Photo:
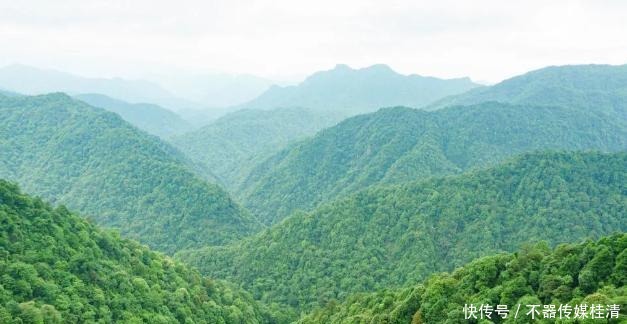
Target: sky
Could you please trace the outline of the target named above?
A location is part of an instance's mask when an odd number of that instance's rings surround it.
[[[387,64],[400,73],[427,75],[448,78],[468,76],[477,81],[494,82],[534,69],[550,65],[596,63],[627,64],[627,1],[617,0],[541,0],[516,1],[498,0],[454,1],[450,0],[422,1],[319,0],[313,1],[287,0],[266,1],[254,0],[184,0],[172,1],[150,0],[62,0],[0,0],[0,66],[17,63],[61,70],[85,76],[138,78],[154,74],[176,74],[216,72],[256,75],[276,80],[295,81],[316,71],[329,69],[341,62],[357,68],[380,63]]]

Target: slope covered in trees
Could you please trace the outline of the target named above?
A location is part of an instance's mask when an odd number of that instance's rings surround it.
[[[557,319],[560,305],[585,305],[601,304],[604,310],[602,315],[610,314],[607,319],[592,319],[587,309],[588,320],[580,323],[624,323],[627,317],[624,307],[627,300],[627,234],[616,234],[594,242],[590,241],[579,244],[562,244],[551,250],[546,244],[529,245],[514,254],[500,254],[477,259],[453,272],[435,275],[419,285],[402,289],[383,290],[375,293],[354,295],[342,304],[331,303],[302,319],[297,323],[413,323],[477,323],[476,319],[466,319],[470,313],[464,314],[464,306],[474,304],[478,309],[481,304],[495,305],[507,305],[510,312],[506,321],[494,311],[491,323],[527,323],[531,321],[526,305],[554,305]],[[619,305],[620,311],[614,319],[608,305]],[[514,319],[518,303],[522,307],[517,320]],[[544,319],[536,322],[551,323],[556,320]],[[544,318],[544,308],[535,317]],[[569,316],[574,318],[574,309]]]
[[[140,129],[163,138],[167,138],[178,135],[190,130],[192,126],[175,113],[171,111],[154,104],[144,103],[139,103],[133,104],[99,94],[81,94],[74,97],[92,106],[102,108],[120,115],[123,119]]]
[[[54,208],[38,199],[24,195],[12,184],[0,179],[0,294],[0,322],[5,323],[189,323],[260,323],[269,321],[268,312],[255,303],[249,295],[224,283],[201,277],[198,272],[129,240],[120,239],[117,234],[100,230],[61,206]]]
[[[56,203],[62,203],[94,219],[97,223],[120,229],[121,233],[163,251],[170,252],[183,248],[200,247],[209,244],[220,244],[253,232],[259,225],[219,187],[197,178],[190,170],[191,166],[177,151],[157,138],[136,129],[114,114],[85,104],[61,93],[41,96],[8,98],[0,96],[0,176],[19,183],[27,192],[37,194]]]
[[[421,107],[449,95],[458,94],[479,86],[467,78],[453,79],[447,80],[416,75],[404,75],[397,73],[385,65],[375,65],[361,69],[353,69],[345,65],[337,65],[334,69],[315,73],[298,85],[285,87],[273,86],[254,100],[242,105],[243,108],[266,109],[285,107],[302,107],[327,111],[333,111],[347,115],[373,111],[379,108],[400,105],[414,107]]]
[[[627,65],[616,66],[608,65],[570,65],[566,66],[555,66],[544,68],[511,78],[493,86],[474,89],[465,93],[445,98],[424,109],[432,110],[454,105],[471,105],[487,101],[496,101],[505,103],[579,107],[601,111],[609,111],[620,112],[623,118],[627,118]]]
[[[236,188],[255,165],[282,149],[290,143],[314,134],[319,130],[340,120],[338,114],[320,113],[312,110],[300,108],[280,108],[272,110],[242,110],[231,113],[206,126],[199,129],[172,139],[173,144],[194,161],[202,165],[220,179],[223,184],[232,189]]]
[[[247,207],[263,221],[269,224],[274,223],[298,209],[309,210],[321,203],[377,183],[398,183],[434,175],[450,174],[475,167],[493,164],[513,154],[540,149],[593,149],[613,151],[627,148],[627,120],[615,113],[607,114],[586,108],[516,105],[489,102],[473,106],[457,106],[430,112],[406,108],[387,108],[371,114],[353,117],[318,133],[315,137],[287,148],[257,166],[249,175],[238,194]]]
[[[180,252],[177,257],[198,267],[206,274],[239,282],[258,299],[286,304],[305,311],[335,299],[341,300],[353,293],[396,287],[417,282],[433,272],[450,270],[474,258],[504,251],[513,251],[526,242],[546,240],[552,245],[627,230],[627,153],[549,153],[527,154],[492,168],[402,185],[373,187],[321,207],[310,213],[297,213],[271,228],[233,245]]]

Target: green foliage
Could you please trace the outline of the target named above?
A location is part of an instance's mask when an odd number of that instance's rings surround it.
[[[133,104],[112,98],[99,94],[81,94],[74,97],[92,106],[102,108],[120,115],[122,118],[138,128],[143,130],[151,134],[156,135],[162,138],[168,138],[186,132],[192,127],[174,112],[154,104],[142,103],[137,103]]]
[[[285,147],[290,143],[312,135],[320,129],[331,125],[340,119],[339,114],[321,113],[312,110],[300,108],[282,108],[271,110],[242,110],[231,113],[199,129],[172,139],[173,144],[194,161],[205,166],[206,170],[211,170],[227,188],[233,189],[237,188],[244,178],[256,164]]]
[[[426,108],[428,111],[455,105],[472,105],[488,101],[496,101],[504,103],[541,105],[572,107],[578,107],[597,110],[608,110],[622,113],[622,117],[626,119],[627,95],[627,65],[614,66],[608,65],[569,65],[547,67],[505,80],[493,86],[474,89],[465,93],[445,98]]]
[[[432,176],[456,173],[473,168],[491,165],[515,154],[541,149],[556,149],[617,151],[627,149],[627,120],[615,114],[604,113],[588,108],[569,108],[542,106],[519,106],[490,102],[472,106],[458,106],[432,112],[403,108],[382,109],[376,113],[354,117],[322,131],[312,138],[284,150],[257,166],[248,177],[238,195],[247,207],[266,224],[276,223],[296,210],[311,210],[320,204],[378,183],[400,183]]]
[[[219,187],[201,180],[190,171],[191,165],[174,149],[157,138],[139,131],[114,114],[82,103],[62,94],[53,94],[33,97],[0,98],[0,176],[19,183],[28,192],[34,193],[56,203],[62,203],[88,216],[99,224],[119,229],[123,235],[137,239],[161,251],[173,252],[179,249],[219,244],[244,236],[258,229],[259,225]]]
[[[259,300],[284,304],[304,310],[336,300],[342,300],[352,293],[396,287],[416,282],[435,272],[450,270],[474,258],[503,251],[513,251],[523,243],[546,240],[552,245],[627,230],[627,168],[627,153],[548,153],[527,154],[496,167],[464,174],[393,186],[376,186],[323,206],[310,213],[296,213],[275,226],[237,244],[221,247],[179,252],[176,256],[213,276],[239,282]],[[609,259],[605,253],[599,253],[582,272],[582,289],[593,292],[601,282],[598,278],[608,276]],[[477,278],[477,284],[490,285],[489,277],[499,271],[491,263],[484,263],[484,279]],[[509,287],[509,295],[527,292],[525,287]],[[624,274],[615,271],[615,282],[624,282]],[[558,282],[578,281],[577,277],[554,279]],[[622,261],[615,266],[626,267]]]
[[[212,280],[201,277],[198,272],[129,240],[122,239],[115,233],[99,230],[81,218],[68,212],[64,206],[54,208],[38,199],[34,199],[19,192],[16,186],[0,179],[0,323],[127,323],[251,323],[272,322],[268,311],[254,302],[251,296],[222,282]]]
[[[592,320],[591,323],[623,323],[627,318],[625,312],[627,289],[624,283],[615,278],[621,273],[619,256],[627,251],[627,234],[616,234],[594,242],[590,241],[580,244],[561,244],[551,251],[542,245],[527,246],[515,254],[503,254],[480,258],[448,274],[433,275],[422,284],[409,288],[384,290],[374,293],[353,295],[341,304],[331,303],[301,319],[299,323],[477,323],[477,320],[465,320],[463,310],[464,304],[508,305],[512,313],[516,304],[527,305],[532,304],[549,305],[568,304],[572,306],[582,303],[599,303],[605,305],[615,304],[620,305],[622,313],[618,319],[604,320]],[[576,279],[588,271],[594,278],[594,290],[584,287],[585,283]],[[517,323],[510,312],[510,319],[503,321],[495,314],[491,323]],[[528,318],[519,315],[519,323],[527,323]],[[598,267],[599,258],[604,260],[604,268]],[[552,323],[556,321],[541,320],[540,323]]]

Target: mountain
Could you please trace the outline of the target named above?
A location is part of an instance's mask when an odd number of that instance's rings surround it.
[[[231,245],[178,252],[176,256],[181,260],[198,267],[204,274],[241,283],[257,300],[277,302],[294,307],[298,310],[309,310],[333,300],[343,300],[351,294],[413,284],[436,272],[449,271],[475,258],[505,251],[513,251],[525,243],[546,240],[551,245],[605,235],[618,231],[627,231],[627,153],[541,152],[523,155],[492,168],[400,185],[375,186],[322,206],[309,213],[298,212],[266,230]]]
[[[337,65],[334,69],[315,73],[298,85],[285,87],[273,86],[258,97],[247,103],[243,104],[242,108],[268,109],[280,107],[303,107],[328,111],[334,111],[350,115],[373,111],[381,107],[400,106],[421,107],[449,95],[462,93],[478,86],[467,78],[445,80],[431,77],[425,77],[417,75],[404,75],[397,73],[385,65],[375,65],[360,69],[353,69],[345,65]]]
[[[96,93],[134,103],[143,102],[154,103],[172,109],[184,109],[197,108],[201,105],[176,97],[157,84],[143,80],[129,80],[118,78],[107,79],[103,78],[88,78],[54,70],[43,69],[22,65],[15,64],[0,68],[0,87],[9,90],[29,95],[36,95],[57,92],[63,92],[71,94]]]
[[[507,103],[520,104],[572,106],[600,110],[615,110],[622,111],[623,118],[627,118],[627,65],[616,66],[608,65],[570,65],[566,66],[554,66],[532,71],[522,75],[511,78],[493,86],[474,89],[469,92],[445,98],[424,109],[433,110],[454,105],[471,105],[487,101],[495,101]]]
[[[90,217],[99,224],[119,229],[123,235],[134,238],[159,250],[171,253],[179,249],[223,243],[249,234],[258,229],[257,221],[235,203],[222,188],[198,178],[192,171],[193,165],[176,150],[156,137],[138,130],[113,113],[90,106],[61,93],[40,96],[7,98],[0,95],[0,177],[18,182],[27,192],[39,195],[55,203],[61,203]]]
[[[120,115],[122,118],[138,128],[162,138],[167,138],[181,134],[191,129],[191,125],[173,112],[154,104],[142,103],[132,104],[103,95],[99,94],[81,94],[73,97],[92,106],[102,108]]]
[[[319,204],[356,191],[377,183],[399,183],[431,176],[456,173],[469,169],[493,164],[515,154],[540,149],[557,149],[617,151],[627,149],[627,120],[616,114],[605,114],[588,108],[515,105],[490,102],[471,106],[457,106],[430,112],[402,107],[383,109],[375,113],[353,117],[320,132],[315,136],[283,150],[253,169],[237,194],[248,208],[266,224],[276,223],[297,209],[310,210]]]
[[[493,306],[492,323],[504,322],[495,310],[496,305],[507,305],[510,320],[516,316],[517,305],[522,305],[516,321],[504,321],[508,323],[527,323],[532,321],[528,305],[554,305],[556,318],[565,318],[566,312],[560,310],[560,305],[570,305],[569,318],[573,318],[575,314],[574,305],[603,305],[602,319],[591,319],[590,310],[586,310],[588,322],[623,323],[627,318],[623,310],[627,293],[627,234],[622,233],[603,238],[595,242],[589,241],[579,244],[563,244],[550,251],[546,245],[526,246],[516,253],[495,255],[478,259],[450,273],[436,275],[419,285],[396,290],[383,290],[376,293],[356,295],[339,305],[333,303],[300,320],[299,324],[316,323],[463,323],[469,320],[471,304],[478,309],[482,304]],[[545,312],[551,314],[550,309],[540,308],[534,318],[543,319]],[[609,305],[617,305],[620,310],[612,309]],[[475,315],[479,319],[481,315],[478,311]],[[465,304],[467,312],[463,314]]]
[[[315,134],[318,130],[331,125],[340,120],[340,116],[329,113],[322,113],[302,108],[280,108],[272,110],[241,110],[226,115],[204,127],[172,139],[172,143],[194,161],[202,165],[220,179],[223,184],[234,190],[241,182],[254,166],[293,142]]]
[[[250,295],[225,283],[201,277],[198,272],[148,249],[133,241],[122,239],[116,234],[98,229],[62,206],[54,208],[38,199],[23,194],[12,184],[0,179],[0,274],[0,323],[213,323],[270,323],[272,319],[267,310],[253,301]]]
[[[167,89],[179,97],[188,98],[193,101],[201,103],[206,106],[214,108],[219,107],[227,107],[241,104],[249,101],[260,95],[276,82],[252,75],[243,74],[238,75],[219,73],[199,73],[188,75],[183,74],[181,75],[156,76],[155,79]]]

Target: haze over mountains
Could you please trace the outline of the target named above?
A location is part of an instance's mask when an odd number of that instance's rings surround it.
[[[460,305],[466,302],[532,303],[597,301],[622,303],[626,295],[627,169],[627,66],[594,65],[547,67],[483,88],[464,78],[448,80],[396,73],[383,64],[355,70],[341,64],[332,70],[318,72],[296,86],[273,87],[243,105],[224,107],[223,116],[212,121],[202,110],[173,108],[152,99],[145,104],[127,98],[140,95],[157,96],[164,87],[113,79],[91,79],[46,73],[26,69],[21,79],[0,79],[0,126],[0,178],[18,184],[0,181],[0,322],[90,322],[302,323],[384,321],[443,323],[463,321]],[[199,80],[181,80],[176,95],[201,98],[206,89]],[[72,95],[57,93],[33,96],[27,94],[54,86],[52,79]],[[242,88],[242,98],[266,86],[263,80],[249,80],[251,86]],[[560,243],[579,242],[591,238],[599,241],[551,248]],[[3,81],[26,90],[22,96]],[[436,273],[463,267],[449,275]],[[94,87],[103,91],[73,92]],[[166,253],[185,263],[176,262],[161,254]],[[42,82],[26,82],[40,76]],[[119,235],[97,226],[115,229]]]
[[[183,74],[179,76],[156,76],[155,78],[158,82],[178,96],[184,98],[188,98],[196,102],[202,103],[210,108],[234,106],[244,103],[253,99],[278,82],[252,75],[248,75],[217,73]]]
[[[324,128],[333,125],[346,117],[384,107],[406,104],[418,107],[451,94],[456,94],[477,86],[468,79],[445,80],[414,75],[405,76],[395,72],[385,65],[378,65],[356,70],[344,65],[338,65],[334,70],[315,73],[297,86],[273,87],[255,99],[240,106],[241,110],[230,114],[204,127],[174,139],[173,143],[197,163],[204,165],[223,181],[226,186],[233,190],[238,190],[245,178],[255,165],[278,152],[288,144],[312,135]]]
[[[172,143],[193,160],[212,172],[228,189],[235,190],[240,186],[253,167],[289,144],[315,134],[318,130],[332,125],[341,119],[342,114],[330,112],[322,114],[313,110],[302,108],[278,108],[273,110],[266,110],[244,109],[226,115],[204,127],[173,138]]]
[[[131,102],[149,102],[158,104],[173,103],[179,100],[158,84],[142,80],[127,80],[119,78],[110,79],[102,78],[88,78],[54,70],[42,69],[16,64],[0,68],[0,87],[20,93],[30,95],[35,95],[53,92],[65,92],[72,95],[87,93],[96,93]]]
[[[154,104],[140,103],[133,104],[99,94],[80,94],[73,97],[93,106],[104,109],[115,113],[119,115],[125,120],[137,127],[151,134],[156,135],[162,138],[169,138],[175,135],[179,135],[191,130],[193,128],[191,124],[184,120],[178,115],[170,110],[166,109]]]
[[[255,97],[267,89],[274,82],[259,77],[244,75],[206,74],[187,76],[154,77],[158,81],[136,80],[131,80],[120,78],[95,78],[78,76],[73,74],[49,69],[44,69],[18,64],[14,64],[0,68],[0,89],[5,89],[28,95],[34,95],[55,92],[65,92],[71,95],[86,94],[98,94],[135,104],[139,103],[156,104],[171,110],[180,112],[183,116],[192,118],[201,116],[204,122],[208,122],[226,112],[223,108],[242,103]]]
[[[280,87],[276,86],[271,88],[257,98],[240,106],[244,108],[266,109],[281,107],[303,107],[326,111],[335,111],[344,112],[348,115],[373,111],[383,107],[398,106],[421,107],[449,95],[458,94],[479,86],[467,78],[447,80],[416,75],[404,75],[397,73],[386,65],[380,64],[360,69],[353,69],[346,65],[339,64],[334,69],[315,73],[296,86]]]

